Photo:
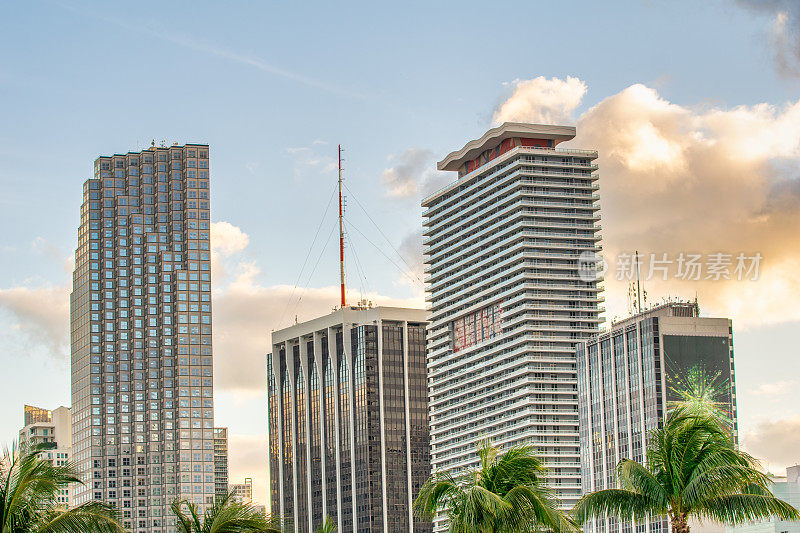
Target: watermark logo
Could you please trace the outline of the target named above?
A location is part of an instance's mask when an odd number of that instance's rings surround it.
[[[629,253],[621,253],[617,256],[614,271],[615,279],[622,281],[631,281],[639,277],[644,280],[660,279],[665,281],[670,278],[688,281],[710,280],[715,281],[731,280],[744,281],[758,281],[763,256],[758,252],[752,255],[717,252],[706,254],[680,252],[672,255],[665,253],[654,253],[637,255]]]

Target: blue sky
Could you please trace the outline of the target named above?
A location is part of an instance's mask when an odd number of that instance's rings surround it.
[[[349,265],[357,254],[366,279],[349,268],[355,298],[363,292],[389,299],[419,299],[419,290],[393,263],[414,262],[407,240],[420,225],[419,193],[398,197],[387,193],[386,172],[393,168],[411,181],[436,180],[432,162],[491,127],[494,111],[514,94],[514,80],[578,77],[588,89],[568,114],[580,124],[589,109],[635,84],[643,84],[694,117],[765,103],[780,109],[797,101],[800,82],[779,69],[774,26],[784,4],[790,25],[798,21],[789,3],[776,2],[774,9],[757,9],[733,0],[701,2],[644,0],[625,2],[486,2],[308,3],[246,2],[144,2],[115,5],[77,1],[5,3],[0,21],[0,275],[0,356],[5,373],[0,411],[0,433],[10,442],[21,423],[23,403],[55,407],[69,402],[65,301],[71,277],[68,259],[75,246],[82,184],[98,155],[145,148],[151,142],[206,142],[212,146],[212,218],[235,228],[223,234],[234,243],[218,257],[226,272],[215,274],[228,299],[215,308],[228,317],[215,320],[215,335],[236,316],[247,316],[249,342],[255,352],[281,320],[247,306],[273,305],[285,321],[335,305],[323,289],[338,282],[334,242],[322,246],[335,219],[329,211],[313,249],[309,248],[335,184],[336,143],[345,146],[345,176],[349,194]],[[762,424],[797,419],[800,413],[789,394],[799,369],[792,356],[800,341],[800,320],[776,318],[762,322],[743,317],[735,336],[742,431],[758,431]],[[237,385],[235,374],[218,379],[217,421],[239,435],[242,459],[233,470],[240,478],[264,467],[257,452],[266,423],[263,394],[257,384]],[[235,339],[229,339],[218,359],[217,376],[236,364]],[[305,272],[293,297],[275,286],[294,285],[307,253],[315,273]],[[784,452],[763,448],[774,464],[788,461]],[[355,198],[366,208],[385,238],[359,208]],[[771,164],[796,162],[794,152]],[[785,177],[793,188],[798,179],[789,172]],[[727,309],[709,294],[720,313]],[[791,44],[797,28],[786,29]]]

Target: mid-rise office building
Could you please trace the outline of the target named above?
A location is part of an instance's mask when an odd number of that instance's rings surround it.
[[[63,466],[69,463],[72,455],[72,429],[70,408],[62,406],[52,411],[34,406],[24,405],[24,427],[20,430],[18,441],[21,448],[43,447],[40,457],[47,460],[54,466]],[[70,504],[70,491],[68,487],[60,489],[57,498],[58,503],[67,508]]]
[[[214,428],[214,468],[215,490],[215,497],[219,500],[228,495],[228,481],[229,477],[228,470],[228,428]]]
[[[580,494],[575,344],[598,330],[600,279],[581,279],[579,257],[593,257],[600,248],[596,151],[556,148],[557,144],[575,137],[575,127],[504,123],[439,161],[437,169],[458,172],[457,180],[423,200],[426,289],[431,312],[427,335],[432,461],[432,469],[459,472],[477,464],[476,443],[486,437],[498,445],[531,444],[542,455],[551,474],[551,485],[566,508],[573,506]]]
[[[214,500],[214,482],[210,228],[209,209],[209,146],[200,144],[153,146],[143,151],[97,157],[93,177],[84,182],[71,299],[71,339],[73,434],[73,457],[85,484],[76,486],[75,504],[104,500],[118,509],[124,526],[134,532],[161,533],[174,530],[170,505],[176,498],[195,502],[202,513]]]
[[[715,385],[719,403],[730,416],[735,437],[737,421],[733,353],[732,326],[730,319],[700,317],[697,302],[664,304],[613,324],[610,330],[588,340],[577,347],[582,483],[584,493],[616,487],[615,467],[622,458],[629,458],[641,463],[645,462],[648,433],[660,426],[667,415],[670,403],[681,399],[680,392],[694,379],[703,376]],[[601,519],[585,526],[597,533],[632,532],[632,524],[621,524],[613,519]],[[635,525],[637,533],[666,531],[668,524],[661,519]]]
[[[386,307],[344,307],[328,315],[283,329],[272,333],[272,353],[267,356],[269,428],[271,512],[292,520],[299,532],[311,532],[321,525],[326,516],[332,517],[340,532],[429,532],[432,525],[419,521],[413,514],[412,503],[430,472],[425,356],[425,334],[426,314],[424,310]]]

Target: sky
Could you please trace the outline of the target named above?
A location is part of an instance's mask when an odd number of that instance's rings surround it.
[[[607,262],[605,315],[609,320],[627,314],[626,256],[638,250],[648,279],[653,259],[669,259],[670,271],[644,281],[651,303],[667,297],[698,298],[703,314],[733,319],[740,435],[743,446],[774,472],[800,462],[800,408],[795,395],[800,374],[800,246],[800,7],[792,0],[503,2],[289,3],[267,2],[145,2],[118,4],[66,1],[3,2],[0,20],[0,243],[0,441],[11,442],[22,424],[22,405],[69,406],[68,303],[82,189],[97,156],[143,149],[151,144],[201,142],[211,145],[211,169],[216,425],[230,427],[231,483],[254,477],[257,500],[267,503],[265,360],[271,330],[328,312],[338,301],[335,201],[337,145],[344,147],[348,299],[368,298],[379,304],[423,305],[420,198],[455,179],[436,170],[435,162],[505,119],[577,125],[578,136],[565,146],[598,149],[604,252]],[[758,275],[751,271],[742,279],[677,279],[677,257],[729,256],[760,257]]]

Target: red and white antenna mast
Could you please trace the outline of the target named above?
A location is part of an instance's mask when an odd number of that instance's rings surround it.
[[[338,174],[339,210],[340,258],[340,282],[341,304],[342,309],[346,306],[345,289],[344,251],[343,211],[342,190],[342,167],[341,146],[339,143],[338,148],[338,161],[339,165]]]

